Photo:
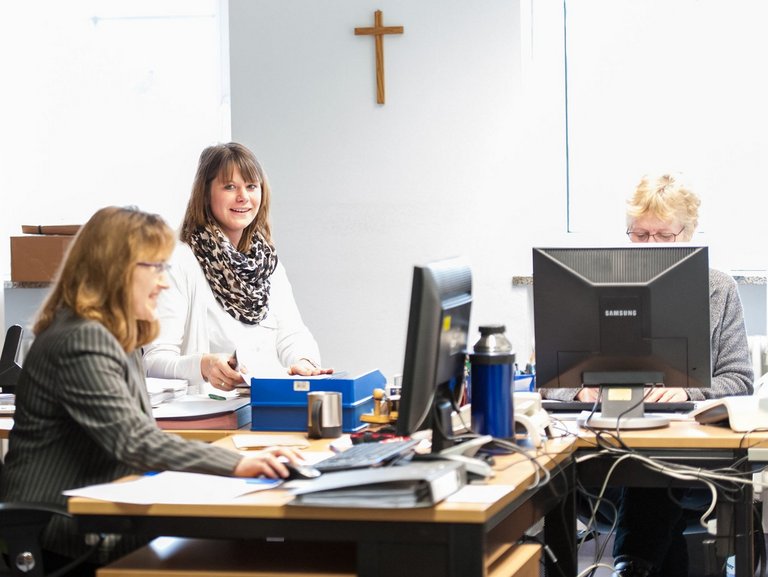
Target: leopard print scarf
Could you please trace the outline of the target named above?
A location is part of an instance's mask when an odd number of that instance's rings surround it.
[[[249,325],[259,324],[267,315],[270,290],[270,278],[276,267],[278,259],[274,249],[262,237],[258,232],[254,233],[250,250],[246,253],[239,252],[218,228],[214,226],[209,229],[201,227],[194,232],[189,243],[220,306],[235,319]]]

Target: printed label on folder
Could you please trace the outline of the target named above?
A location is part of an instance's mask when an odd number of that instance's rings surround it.
[[[310,385],[309,381],[304,380],[300,381],[293,381],[293,390],[299,392],[308,392],[310,389]]]

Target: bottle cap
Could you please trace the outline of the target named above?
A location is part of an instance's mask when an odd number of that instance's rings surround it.
[[[480,325],[479,330],[481,334],[481,338],[476,342],[473,349],[475,353],[512,353],[512,345],[504,334],[505,326],[501,324]]]

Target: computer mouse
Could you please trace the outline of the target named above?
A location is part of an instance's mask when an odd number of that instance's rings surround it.
[[[286,462],[287,463],[283,463],[288,470],[289,474],[286,480],[307,479],[313,479],[319,477],[322,473],[317,469],[311,465]]]

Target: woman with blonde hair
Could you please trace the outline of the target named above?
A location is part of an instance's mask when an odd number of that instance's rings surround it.
[[[243,379],[232,353],[244,346],[257,366],[248,367],[248,373],[314,375],[333,372],[320,367],[320,356],[317,344],[302,320],[285,269],[279,260],[272,238],[269,217],[271,190],[263,169],[251,151],[238,142],[209,146],[202,152],[180,233],[180,240],[171,259],[170,290],[161,297],[159,305],[161,332],[157,339],[145,348],[145,360],[150,377],[187,379],[191,391],[197,392],[205,382],[219,390],[230,391]]]
[[[684,532],[687,523],[686,510],[707,504],[708,492],[702,497],[695,492],[672,489],[628,487],[604,492],[604,499],[614,506],[601,506],[598,515],[610,524],[615,518],[616,530],[613,548],[614,562],[614,577],[682,577],[688,575],[689,560]],[[742,307],[735,281],[726,273],[710,268],[709,281],[710,307],[710,332],[712,376],[710,389],[655,387],[646,389],[645,402],[671,402],[751,394],[753,377]],[[663,172],[642,177],[627,203],[626,234],[633,243],[666,242],[691,242],[698,226],[700,201],[679,173]],[[580,400],[592,402],[598,399],[598,388],[554,389],[546,391],[547,396],[564,400],[576,398]]]
[[[201,442],[187,440],[160,430],[154,421],[146,389],[141,348],[157,335],[156,305],[159,294],[167,288],[166,262],[174,246],[173,232],[160,217],[129,208],[108,207],[97,211],[78,233],[72,243],[53,288],[34,325],[35,339],[25,359],[16,389],[16,410],[0,487],[0,500],[65,505],[63,491],[97,483],[109,482],[123,476],[161,470],[190,471],[223,475],[285,477],[289,472],[278,456],[296,460],[297,455],[290,450],[270,450],[251,457]],[[42,542],[48,570],[67,563],[87,549],[82,536],[78,536],[71,523],[63,520],[50,523]],[[120,551],[136,546],[126,541]]]
[[[750,360],[742,306],[736,283],[729,274],[710,268],[709,280],[710,300],[710,330],[712,369],[711,387],[706,389],[690,389],[655,387],[647,390],[646,401],[653,402],[700,400],[730,395],[751,394],[753,377],[752,365]],[[682,174],[674,172],[662,172],[658,174],[643,176],[627,202],[626,219],[626,235],[633,243],[666,242],[691,242],[698,226],[700,199],[684,181]],[[586,387],[579,389],[551,389],[542,391],[549,397],[564,400],[576,399],[586,401],[596,401],[599,388]]]

